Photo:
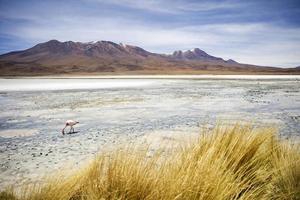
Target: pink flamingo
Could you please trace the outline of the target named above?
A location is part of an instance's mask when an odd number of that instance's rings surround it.
[[[74,134],[74,128],[72,127],[80,122],[72,120],[68,120],[65,122],[65,126],[62,130],[62,134],[64,135],[65,134],[64,131],[66,127],[70,126],[70,130],[69,133],[71,133],[71,130]]]

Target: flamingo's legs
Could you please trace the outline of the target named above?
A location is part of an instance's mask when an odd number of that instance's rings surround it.
[[[74,127],[72,126],[70,126],[70,130],[69,133],[74,133],[75,131],[74,132]]]
[[[64,135],[65,134],[64,131],[67,126],[66,124],[65,126],[62,130],[62,134]]]

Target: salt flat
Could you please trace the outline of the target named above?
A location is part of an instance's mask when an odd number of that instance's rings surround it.
[[[4,92],[5,91],[37,91],[60,90],[83,89],[81,90],[108,88],[120,88],[137,87],[151,84],[155,83],[151,80],[143,80],[131,79],[127,80],[119,79],[105,79],[100,81],[95,79],[77,79],[73,81],[69,79],[55,79],[51,78],[46,79],[26,78],[20,79],[0,79],[0,91]]]
[[[130,77],[118,79],[114,77],[104,79],[97,77],[88,79],[80,77],[71,79],[50,78],[44,79],[0,79],[0,166],[1,188],[10,184],[20,184],[25,181],[42,180],[42,175],[48,174],[58,169],[77,166],[85,164],[87,160],[94,157],[97,152],[104,151],[139,140],[146,138],[147,142],[152,141],[157,143],[156,136],[165,140],[172,140],[172,136],[195,134],[203,125],[212,126],[220,121],[226,124],[231,124],[237,122],[250,122],[258,126],[273,126],[278,127],[278,133],[282,139],[300,137],[300,81],[299,76],[261,77],[207,77],[197,78],[193,76],[185,77],[165,78],[156,76],[151,78],[137,79]],[[61,131],[66,119],[75,119],[81,123],[74,128],[79,133],[62,136]]]

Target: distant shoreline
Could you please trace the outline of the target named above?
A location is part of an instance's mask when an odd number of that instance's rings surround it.
[[[78,76],[74,75],[68,76],[70,75],[54,76],[6,76],[0,77],[0,79],[255,79],[261,79],[265,80],[272,79],[295,79],[300,80],[300,75],[214,75],[211,74],[207,75],[80,75]]]

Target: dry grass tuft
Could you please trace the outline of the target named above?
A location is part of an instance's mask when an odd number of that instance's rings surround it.
[[[229,199],[249,200],[256,199],[276,199],[280,200],[289,199],[300,199],[300,160],[299,145],[294,145],[278,140],[274,129],[266,128],[255,129],[251,127],[237,125],[233,127],[218,126],[213,130],[202,133],[196,141],[175,149],[173,153],[167,155],[159,151],[150,155],[148,149],[139,147],[123,149],[107,154],[102,154],[87,167],[70,177],[52,179],[44,185],[36,185],[24,187],[17,195],[15,191],[10,190],[0,193],[0,199],[18,200],[16,199],[33,200],[82,200],[111,199],[145,199],[149,200],[188,199],[218,200]]]

